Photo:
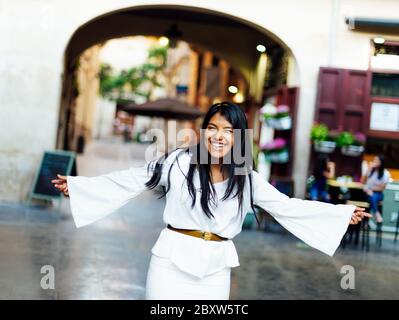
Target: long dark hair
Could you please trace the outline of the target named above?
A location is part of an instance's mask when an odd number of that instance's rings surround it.
[[[229,161],[224,161],[221,165],[222,172],[227,175],[228,179],[226,191],[221,201],[231,198],[238,197],[239,209],[242,215],[243,192],[247,175],[249,179],[250,195],[250,204],[252,209],[255,213],[253,202],[252,177],[251,172],[254,164],[251,149],[251,143],[249,136],[246,132],[248,128],[247,120],[245,114],[240,107],[230,102],[223,102],[212,105],[204,117],[201,129],[205,131],[211,118],[218,113],[231,123],[234,130],[234,143],[231,149],[225,157]],[[197,195],[195,189],[193,181],[194,173],[197,171],[199,175],[201,194],[200,200],[203,211],[208,218],[214,218],[209,203],[215,203],[215,197],[216,193],[213,184],[211,183],[210,156],[209,152],[205,148],[205,142],[202,134],[198,144],[185,148],[180,148],[181,152],[177,155],[176,159],[178,164],[178,158],[183,152],[192,153],[191,161],[188,172],[185,175],[189,193],[192,199],[191,207],[193,208],[195,204]],[[153,174],[149,181],[146,182],[146,188],[151,189],[156,187],[160,180],[164,163],[170,152],[158,159],[153,167]],[[170,190],[170,174],[173,164],[170,167],[167,178],[167,186],[164,190],[163,197]],[[242,157],[243,161],[240,163],[235,163],[237,151]],[[207,155],[208,161],[204,161],[204,153]],[[240,170],[241,174],[236,174],[236,170]],[[248,157],[251,159],[249,166]],[[234,189],[236,191],[233,195]],[[255,214],[255,218],[258,219]]]
[[[378,169],[378,179],[382,179],[382,178],[384,174],[385,168],[385,157],[383,155],[379,154],[377,156],[381,163]],[[369,176],[370,178],[373,175],[376,169],[377,168],[373,168],[370,173]]]

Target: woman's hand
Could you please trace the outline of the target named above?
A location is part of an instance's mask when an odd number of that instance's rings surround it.
[[[367,188],[366,193],[368,196],[372,196],[373,195],[373,191],[369,189],[368,190]]]
[[[374,169],[379,166],[378,165],[375,161],[373,161],[369,163],[370,172],[372,169]]]
[[[356,207],[356,208],[353,214],[352,215],[351,219],[350,224],[354,225],[357,224],[362,221],[363,218],[366,217],[371,218],[372,216],[372,215],[364,211],[365,210],[364,208]]]
[[[66,196],[69,196],[67,181],[67,178],[68,177],[57,174],[58,179],[55,179],[51,181],[53,184],[55,188],[56,188]]]

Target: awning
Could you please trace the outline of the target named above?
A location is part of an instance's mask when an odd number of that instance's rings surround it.
[[[190,120],[194,120],[204,115],[205,114],[195,107],[179,100],[170,98],[166,98],[139,104],[134,104],[118,105],[119,109],[132,114],[166,118],[167,119]]]
[[[399,19],[370,18],[362,17],[346,17],[345,20],[346,23],[351,30],[366,32],[382,34],[399,34]]]

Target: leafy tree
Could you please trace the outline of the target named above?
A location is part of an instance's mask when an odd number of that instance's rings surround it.
[[[165,76],[163,71],[166,65],[167,52],[168,48],[164,46],[161,47],[155,46],[149,49],[147,60],[146,62],[139,66],[120,71],[118,74],[113,74],[112,67],[108,64],[102,64],[99,71],[100,85],[99,92],[102,97],[112,100],[122,100],[126,93],[130,93],[134,95],[146,97],[147,101],[151,97],[153,90],[157,87],[162,87],[162,78]],[[146,84],[147,91],[143,91],[143,85]]]

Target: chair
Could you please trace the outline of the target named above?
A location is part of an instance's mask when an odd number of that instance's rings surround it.
[[[382,223],[376,223],[376,246],[380,248],[381,248],[382,244]],[[383,208],[383,203],[381,200],[378,204],[378,208],[382,216]]]

